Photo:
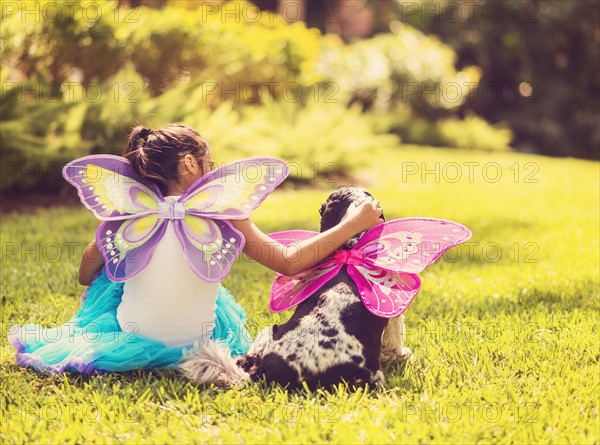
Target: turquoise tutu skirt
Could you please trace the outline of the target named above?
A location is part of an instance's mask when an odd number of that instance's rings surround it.
[[[126,371],[141,369],[156,369],[176,366],[181,358],[194,351],[202,340],[185,347],[167,347],[162,343],[135,333],[122,331],[115,315],[123,293],[123,284],[110,281],[103,270],[84,294],[81,306],[77,314],[65,324],[54,328],[45,328],[33,323],[11,327],[8,334],[9,343],[16,349],[17,363],[23,367],[31,367],[40,372],[62,373],[66,371],[71,371],[89,374],[96,371],[100,373]],[[242,355],[248,351],[251,338],[245,327],[246,316],[244,310],[224,287],[218,289],[215,324],[211,339],[223,343],[228,346],[233,356]]]

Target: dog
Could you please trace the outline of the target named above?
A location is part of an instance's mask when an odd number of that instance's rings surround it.
[[[412,353],[404,344],[404,322],[403,315],[390,319],[378,317],[367,310],[359,296],[357,287],[344,266],[340,272],[313,295],[299,304],[290,319],[285,323],[264,328],[258,335],[248,353],[236,361],[225,347],[213,342],[205,342],[181,364],[180,368],[187,377],[199,383],[214,383],[221,386],[234,386],[246,380],[273,382],[292,390],[301,388],[304,381],[311,390],[320,387],[330,388],[342,382],[355,387],[367,385],[371,387],[383,385],[384,376],[381,370],[381,363],[406,360]],[[372,195],[360,187],[351,186],[337,188],[320,208],[321,233],[340,223],[351,205],[359,205],[366,199],[373,199]],[[351,249],[366,232],[362,232],[344,244],[340,249]]]

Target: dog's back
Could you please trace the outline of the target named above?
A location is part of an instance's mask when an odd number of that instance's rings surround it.
[[[344,381],[351,385],[377,384],[382,382],[379,359],[382,333],[389,320],[372,315],[360,300],[355,283],[351,280],[344,268],[337,276],[310,298],[300,304],[288,322],[265,329],[259,335],[252,350],[237,363],[255,380],[264,377],[267,382],[275,382],[293,389],[299,387],[304,380],[311,389],[320,386],[329,387]]]

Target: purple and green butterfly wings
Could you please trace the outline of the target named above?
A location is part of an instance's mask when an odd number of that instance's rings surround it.
[[[211,282],[221,281],[227,274],[244,244],[243,235],[232,226],[228,219],[245,219],[288,175],[288,165],[276,159],[265,157],[250,158],[227,164],[205,175],[189,187],[185,194],[175,201],[164,198],[157,187],[147,184],[133,169],[126,159],[111,155],[92,155],[72,161],[63,168],[63,175],[77,190],[82,203],[99,219],[103,221],[96,233],[96,241],[104,258],[108,276],[115,281],[125,281],[139,274],[148,264],[170,221],[174,223],[174,230],[182,245],[185,257],[192,270],[200,277]]]
[[[420,289],[421,282],[416,274],[435,262],[446,250],[469,239],[472,235],[468,228],[452,221],[423,218],[406,218],[386,222],[368,231],[351,250],[339,250],[318,265],[295,276],[278,276],[272,286],[270,307],[274,311],[282,311],[298,304],[308,298],[332,278],[346,265],[348,273],[357,286],[361,300],[367,309],[375,315],[388,318],[400,315],[412,301]],[[316,232],[302,231],[286,231],[269,235],[280,243],[287,245],[314,237]]]

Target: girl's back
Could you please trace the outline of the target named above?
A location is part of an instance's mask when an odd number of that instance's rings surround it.
[[[117,310],[117,318],[123,331],[139,334],[161,342],[170,347],[190,345],[197,339],[210,338],[214,325],[217,293],[220,283],[216,282],[207,282],[194,273],[185,259],[181,243],[175,233],[174,227],[171,221],[162,239],[159,242],[148,266],[139,274],[125,283],[123,291],[122,301]],[[164,198],[168,201],[177,201],[178,195]]]

